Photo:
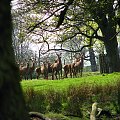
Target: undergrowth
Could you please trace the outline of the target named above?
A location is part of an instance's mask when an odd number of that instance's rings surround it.
[[[112,114],[116,114],[120,113],[120,80],[119,76],[120,74],[116,73],[115,74],[102,76],[103,75],[96,77],[98,76],[93,76],[93,80],[91,80],[92,78],[91,76],[82,78],[77,78],[73,80],[73,82],[70,81],[70,82],[66,88],[58,89],[58,87],[49,87],[49,88],[45,90],[39,89],[37,92],[36,88],[28,86],[30,87],[24,89],[24,84],[23,86],[26,103],[28,111],[37,111],[43,113],[51,113],[61,114],[65,116],[69,116],[70,117],[61,117],[60,120],[71,120],[71,118],[70,116],[75,117],[77,117],[86,120],[89,118],[89,115],[87,111],[91,111],[91,107],[92,103],[96,102],[100,103],[98,105],[100,108],[109,110]],[[56,86],[59,86],[59,83],[63,82],[62,85],[64,85],[64,80],[57,80],[61,82],[56,83],[58,82],[56,81],[52,81]],[[80,82],[80,80],[85,80],[84,82]],[[68,82],[68,80],[65,80],[65,82]],[[78,81],[79,81],[80,84],[78,84]],[[75,84],[75,83],[74,82],[77,82],[77,84]],[[43,80],[43,84],[45,84],[44,82]],[[50,81],[50,85],[51,85],[51,81]],[[90,79],[90,81],[87,80]],[[31,81],[34,82],[36,81]],[[49,81],[45,81],[48,82],[49,82]],[[101,83],[100,81],[101,79]],[[70,83],[74,83],[72,84]]]

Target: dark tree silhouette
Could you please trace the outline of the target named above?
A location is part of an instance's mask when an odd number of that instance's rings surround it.
[[[28,120],[26,108],[25,110],[25,103],[19,81],[20,81],[19,71],[17,65],[15,64],[15,60],[14,53],[12,45],[12,30],[11,13],[11,8],[10,3],[11,5],[11,0],[0,0],[0,120]]]

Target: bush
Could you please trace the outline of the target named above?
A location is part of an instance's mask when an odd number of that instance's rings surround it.
[[[54,90],[49,90],[46,95],[47,97],[48,107],[48,111],[57,112],[55,113],[60,113],[62,110],[62,94],[61,93]]]
[[[41,113],[45,113],[46,111],[47,102],[46,101],[46,97],[44,93],[39,91],[40,92],[35,92],[33,88],[30,88],[25,91],[26,104],[29,111],[36,111]]]
[[[91,106],[93,102],[98,102],[100,107],[103,109],[106,109],[112,111],[110,112],[116,114],[120,112],[120,83],[119,81],[115,83],[117,84],[111,85],[113,84],[103,85],[89,84],[90,85],[85,84],[78,86],[69,86],[69,87],[66,92],[55,91],[54,89],[51,89],[45,92],[41,91],[34,91],[34,89],[32,88],[28,88],[25,92],[25,97],[27,108],[30,111],[35,111],[43,113],[49,112],[62,113],[66,115],[69,115],[81,117],[83,120],[82,116],[83,117],[87,116],[86,112],[87,110],[91,111]]]

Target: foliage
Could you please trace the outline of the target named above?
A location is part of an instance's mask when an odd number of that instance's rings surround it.
[[[54,113],[50,112],[51,113],[46,114],[46,116],[52,119],[61,120],[72,120],[70,118],[65,116],[61,114]]]
[[[54,90],[49,90],[46,94],[48,103],[49,103],[48,107],[48,111],[51,111],[56,113],[60,113],[62,110],[62,100],[61,93]]]
[[[117,41],[116,32],[117,20],[116,18],[118,13],[118,9],[113,7],[116,7],[115,0],[108,0],[110,1],[100,0],[101,1],[93,0],[92,2],[89,0],[75,0],[61,1],[57,0],[45,1],[20,0],[20,5],[18,1],[18,5],[19,7],[15,10],[15,14],[16,12],[20,19],[20,21],[19,26],[23,26],[21,33],[22,33],[26,34],[24,38],[25,41],[26,37],[29,40],[36,43],[42,43],[46,45],[47,45],[47,50],[46,50],[44,46],[41,50],[41,51],[48,51],[57,49],[55,48],[56,47],[52,48],[49,47],[52,43],[61,45],[59,50],[65,50],[70,52],[72,51],[76,52],[80,52],[84,49],[83,48],[92,46],[94,44],[93,40],[99,40],[103,42],[105,46],[106,51],[108,54],[109,59],[111,66],[111,71],[109,72],[118,72],[120,67],[119,66],[119,60],[117,48]],[[72,45],[70,44],[69,43],[69,48],[66,44],[71,41]],[[87,39],[88,42],[82,42]],[[60,28],[56,29],[56,26]],[[77,45],[77,51],[76,49],[75,45],[76,47]],[[20,16],[22,16],[22,20],[21,18]],[[58,26],[61,25],[60,27]]]
[[[28,110],[31,111],[37,111],[43,113],[47,112],[46,111],[46,107],[47,105],[45,93],[38,91],[40,92],[35,92],[34,89],[30,88],[28,88],[24,93],[25,96],[24,96],[26,99],[26,105]]]
[[[120,73],[112,73],[114,74],[102,75],[104,76],[99,75],[91,76],[75,79],[57,80],[51,81],[47,80],[47,81],[42,80],[34,81],[25,81],[22,82],[22,86],[24,91],[24,94],[26,99],[27,107],[30,110],[39,111],[43,113],[50,113],[48,112],[60,113],[69,117],[65,119],[71,120],[71,116],[82,117],[82,119],[86,119],[87,120],[87,116],[89,119],[89,116],[86,111],[91,111],[91,104],[94,102],[98,102],[99,104],[98,106],[103,109],[108,110],[114,115],[118,113],[119,113],[119,106],[120,106],[119,102],[120,98],[119,99],[120,77]],[[58,116],[58,120],[60,119],[61,120],[66,118]],[[45,90],[41,89],[42,87],[46,87],[49,88]],[[58,115],[50,115],[54,117],[51,118],[53,118]],[[61,89],[60,89],[62,85],[65,86]],[[37,89],[36,88],[37,86],[41,88]],[[29,87],[28,86],[29,82],[30,82]],[[25,87],[26,85],[28,89],[26,88]],[[74,118],[74,120],[78,119]],[[26,82],[27,84],[25,85]],[[30,86],[31,83],[31,88]]]

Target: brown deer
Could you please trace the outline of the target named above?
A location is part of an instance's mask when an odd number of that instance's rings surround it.
[[[39,66],[41,67],[36,68],[37,80],[39,77],[41,73],[44,77],[44,79],[48,79],[48,74],[51,73],[52,73],[51,63],[48,62],[48,63],[43,62],[43,65]]]
[[[77,60],[76,61],[74,65],[74,74],[77,78],[77,74],[80,73],[81,78],[82,76],[83,69],[84,63],[84,54],[80,54],[80,57],[75,59]]]
[[[35,68],[35,64],[30,58],[29,62],[25,61],[25,66],[21,64],[19,68],[20,72],[21,79],[24,77],[25,80],[28,80],[30,78],[32,81],[32,76]]]
[[[68,78],[68,74],[70,69],[70,64],[67,64],[63,66],[64,72],[64,77],[67,78]]]
[[[82,54],[78,57],[80,58],[75,57],[76,59],[73,63],[64,65],[63,70],[64,68],[64,77],[68,78],[67,77],[69,76],[67,76],[69,72],[70,74],[71,79],[73,77],[77,77],[77,73],[80,73],[82,77],[83,65],[84,56]]]
[[[48,79],[48,70],[47,66],[45,62],[43,62],[43,65],[41,67],[41,73],[44,77],[44,79]]]
[[[29,63],[27,62],[25,66],[21,65],[19,66],[20,76],[22,80],[24,78],[26,81],[28,78],[29,67]]]
[[[29,63],[28,76],[29,74],[31,81],[32,79],[35,68],[35,62],[30,59]]]
[[[45,62],[43,62],[43,63],[40,67],[36,68],[37,78],[38,79],[40,75],[41,73],[42,75],[44,78],[45,79],[47,79],[48,75],[47,77],[47,67]]]
[[[41,67],[38,67],[34,70],[36,71],[36,75],[37,79],[38,79],[41,73]]]
[[[63,66],[64,72],[64,77],[67,78],[68,78],[68,75],[69,73],[72,79],[72,76],[74,76],[74,64],[76,63],[70,63],[72,64],[67,64]]]
[[[71,78],[74,77],[75,77],[75,69],[74,65],[75,67],[75,62],[73,62],[72,64],[71,62],[69,69]]]
[[[56,54],[58,58],[58,59],[54,61],[56,62],[51,65],[52,69],[52,80],[54,80],[54,74],[57,80],[58,79],[57,76],[58,73],[59,77],[60,80],[60,75],[61,73],[61,78],[62,76],[62,65],[61,58],[61,54]],[[60,73],[59,72],[60,70]]]
[[[75,77],[75,69],[74,65],[75,67],[75,62],[73,63],[64,65],[63,70],[64,68],[64,77],[67,78],[68,76],[66,75],[70,74],[71,79],[73,77]]]
[[[64,68],[64,77],[67,78],[68,76],[66,75],[70,74],[71,79],[73,77],[75,77],[75,67],[74,67],[76,62],[79,60],[76,59],[73,63],[64,65],[63,70]]]

